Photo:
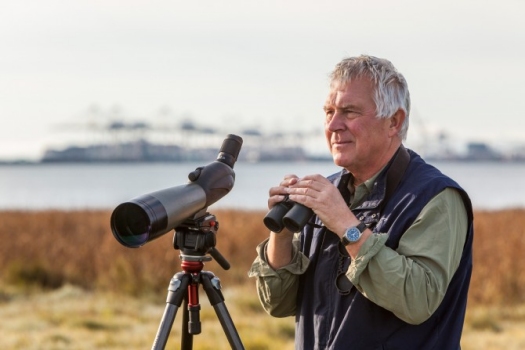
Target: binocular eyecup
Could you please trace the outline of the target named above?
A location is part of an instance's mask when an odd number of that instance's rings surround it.
[[[292,232],[298,232],[302,230],[313,214],[313,210],[301,204],[292,201],[287,197],[283,201],[279,203],[272,208],[270,210],[264,218],[263,221],[266,227],[273,232],[278,233],[282,231],[285,227]]]

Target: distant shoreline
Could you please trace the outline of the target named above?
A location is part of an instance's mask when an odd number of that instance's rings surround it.
[[[11,166],[15,165],[26,166],[53,165],[84,165],[91,164],[95,165],[99,164],[104,165],[145,164],[180,164],[200,162],[210,162],[210,159],[197,159],[193,160],[180,160],[176,161],[162,160],[139,160],[135,161],[127,160],[78,160],[46,161],[36,160],[38,161],[24,160],[0,160],[0,166]],[[430,163],[434,162],[461,163],[493,163],[516,164],[525,164],[525,159],[480,159],[465,157],[459,158],[444,158],[424,157],[425,161]],[[275,159],[254,161],[242,160],[237,161],[240,163],[269,163],[273,162],[277,163],[281,162],[286,163],[294,162],[298,163],[309,162],[332,162],[332,158],[316,157],[309,157],[305,159]]]
[[[104,143],[85,145],[69,145],[60,149],[48,148],[40,158],[31,160],[22,158],[10,160],[0,159],[0,164],[16,165],[20,164],[75,163],[89,164],[94,163],[156,163],[160,162],[173,163],[179,163],[197,161],[208,161],[217,157],[218,149],[198,144],[189,145],[151,142],[143,138],[114,143]],[[267,139],[258,134],[258,138],[244,144],[237,160],[255,163],[264,162],[333,161],[328,151],[320,153],[310,151],[304,142],[291,138],[285,143],[281,138]],[[454,151],[444,146],[440,147],[427,148],[419,153],[429,162],[445,161],[450,162],[486,162],[525,163],[525,147],[502,152],[483,142],[468,142],[464,152]]]

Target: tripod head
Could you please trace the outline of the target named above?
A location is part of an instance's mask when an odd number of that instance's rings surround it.
[[[215,247],[216,243],[216,234],[219,228],[219,223],[214,215],[207,212],[205,207],[192,218],[185,221],[182,224],[175,228],[175,232],[173,240],[173,247],[182,251],[180,256],[183,261],[197,262],[212,261],[212,256],[225,271],[231,267],[229,263]],[[205,255],[210,253],[211,257]]]

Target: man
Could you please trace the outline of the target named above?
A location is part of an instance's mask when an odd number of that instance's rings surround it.
[[[296,349],[459,349],[472,267],[473,214],[469,197],[458,184],[421,159],[415,152],[405,149],[401,142],[406,138],[410,105],[409,91],[405,79],[389,61],[371,56],[361,56],[342,60],[332,73],[329,93],[325,105],[325,135],[335,164],[341,167],[342,171],[327,178],[317,175],[304,176],[286,175],[279,185],[270,189],[268,204],[270,209],[289,196],[290,200],[312,209],[315,214],[299,235],[284,228],[280,233],[271,232],[270,237],[257,248],[258,255],[248,275],[257,278],[258,293],[264,308],[275,317],[296,316]]]

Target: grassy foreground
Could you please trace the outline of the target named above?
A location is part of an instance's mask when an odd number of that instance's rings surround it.
[[[2,349],[122,349],[149,349],[152,345],[163,314],[165,297],[160,297],[156,300],[104,292],[92,292],[70,285],[66,285],[58,289],[42,293],[34,293],[30,296],[15,296],[8,302],[4,302],[0,307],[0,345]],[[293,319],[272,319],[262,312],[258,300],[254,298],[253,291],[237,287],[224,289],[226,304],[239,335],[246,349],[293,349],[294,326]],[[194,336],[194,349],[230,349],[229,344],[212,306],[208,302],[205,293],[201,290],[200,297],[201,309],[200,314],[202,333]],[[180,349],[182,323],[182,309],[179,309],[165,349]]]
[[[0,335],[0,346],[4,349],[142,349],[151,347],[165,306],[166,289],[172,275],[181,270],[177,251],[172,248],[171,232],[139,249],[124,248],[114,239],[109,228],[109,211],[43,211],[39,212],[0,212]],[[468,311],[462,343],[463,349],[525,349],[525,274],[521,270],[525,263],[525,209],[488,212],[480,211],[475,213],[474,272],[470,290]],[[255,294],[254,281],[247,278],[246,273],[254,257],[256,245],[268,235],[261,221],[266,212],[226,211],[214,211],[220,223],[216,246],[233,266],[226,272],[214,262],[206,264],[205,269],[212,271],[221,278],[226,304],[246,349],[293,349],[293,318],[273,319],[263,312]],[[194,337],[194,349],[230,349],[213,309],[209,304],[205,292],[200,291],[202,334]],[[179,348],[182,312],[178,312],[167,347]]]

